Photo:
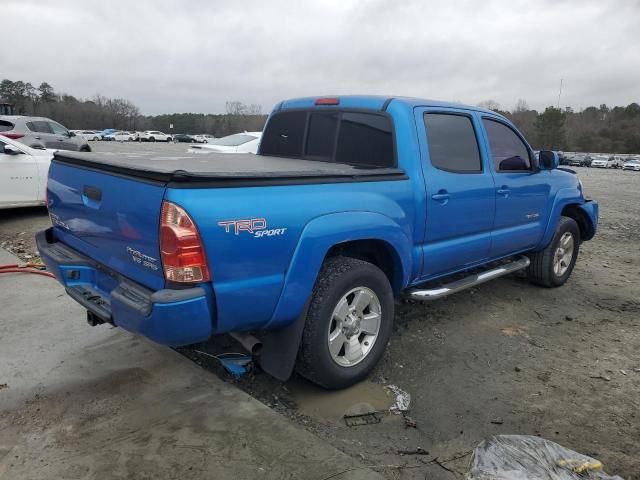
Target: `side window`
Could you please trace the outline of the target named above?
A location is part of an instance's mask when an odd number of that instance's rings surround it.
[[[356,113],[344,112],[342,116],[337,145],[335,161],[339,163],[385,167],[391,167],[395,166],[393,134],[393,128],[390,119],[384,116],[364,113]]]
[[[497,172],[520,171],[528,171],[532,169],[529,150],[517,134],[509,127],[499,122],[484,118],[483,123],[488,137],[495,170]]]
[[[295,157],[300,157],[302,153],[302,145],[306,123],[307,111],[300,111],[298,112],[286,112],[275,114],[270,118],[263,135],[260,150],[261,154],[274,156]]]
[[[49,122],[51,129],[52,129],[54,134],[59,135],[66,135],[68,134],[68,130],[66,128],[59,124],[55,122]]]
[[[34,131],[41,133],[53,133],[53,131],[49,123],[50,122],[42,121],[33,121],[32,124],[34,128],[33,132]]]
[[[424,119],[428,142],[430,159],[433,166],[438,169],[457,173],[473,173],[482,171],[482,165],[477,141],[471,118],[465,115],[438,113],[425,113]]]

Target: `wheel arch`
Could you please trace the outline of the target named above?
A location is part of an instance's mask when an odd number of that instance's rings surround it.
[[[588,214],[583,210],[579,204],[566,204],[561,211],[561,216],[572,218],[578,225],[580,232],[581,241],[589,240],[594,234],[594,227]]]
[[[411,268],[411,242],[402,227],[391,218],[383,214],[372,212],[342,212],[319,216],[308,222],[303,230],[287,270],[281,294],[272,318],[265,328],[278,328],[292,322],[299,316],[312,292],[318,274],[326,258],[340,254],[367,260],[379,267],[389,279],[393,289],[397,293],[408,285]]]
[[[551,208],[546,228],[542,239],[535,250],[539,250],[544,248],[550,243],[552,239],[561,216],[567,216],[576,220],[580,228],[581,240],[585,241],[590,239],[594,236],[597,226],[598,206],[596,202],[589,201],[585,202],[578,189],[570,188],[558,190]]]

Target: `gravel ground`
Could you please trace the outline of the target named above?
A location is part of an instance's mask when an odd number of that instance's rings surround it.
[[[209,355],[239,349],[235,343],[226,337],[181,352],[368,465],[388,465],[379,470],[389,478],[423,478],[440,479],[461,478],[468,465],[471,450],[483,439],[494,434],[536,434],[602,460],[608,473],[616,473],[628,480],[640,480],[640,394],[640,184],[640,174],[626,171],[578,169],[587,194],[601,202],[600,230],[595,239],[582,245],[577,265],[569,282],[559,290],[534,287],[516,274],[429,304],[397,302],[395,332],[384,358],[368,382],[343,392],[325,392],[297,377],[283,385],[258,371],[237,380],[231,379]],[[35,255],[32,234],[50,224],[45,209],[0,210],[0,244],[22,256]],[[416,423],[413,429],[402,416],[386,415],[376,424],[348,428],[341,419],[342,414],[385,408],[394,400],[386,385],[396,385],[411,395],[410,419]],[[97,145],[96,150],[159,149],[185,151],[186,145]]]

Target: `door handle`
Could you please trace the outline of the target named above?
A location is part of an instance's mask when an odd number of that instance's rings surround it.
[[[510,190],[507,186],[503,186],[497,190],[497,194],[502,195],[506,197],[508,197]]]
[[[442,204],[446,204],[450,198],[450,194],[445,190],[441,190],[437,193],[432,195],[431,198],[436,201]]]

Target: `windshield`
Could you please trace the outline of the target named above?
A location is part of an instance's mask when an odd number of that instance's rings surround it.
[[[228,146],[238,146],[248,142],[257,138],[251,135],[243,134],[235,134],[232,135],[209,141],[209,145]]]

